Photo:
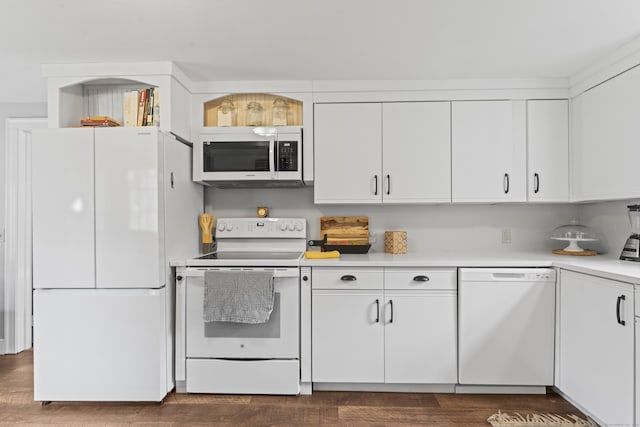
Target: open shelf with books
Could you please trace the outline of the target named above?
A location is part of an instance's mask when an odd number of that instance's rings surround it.
[[[47,78],[49,94],[49,127],[71,127],[83,125],[80,120],[86,119],[84,124],[101,121],[95,117],[108,117],[107,125],[128,127],[155,126],[163,130],[171,132],[184,139],[190,140],[190,100],[191,94],[188,89],[189,81],[173,63],[154,63],[108,64],[70,64],[50,65],[43,67],[43,73]]]
[[[150,126],[160,126],[160,88],[153,87],[138,88],[138,85],[126,85],[118,86],[93,84],[83,86],[83,116],[78,123],[71,123],[71,126],[80,125],[86,126],[91,125],[100,125],[104,122],[104,126],[122,126],[127,127]]]

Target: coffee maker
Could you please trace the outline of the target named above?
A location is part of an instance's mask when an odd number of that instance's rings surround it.
[[[640,205],[628,205],[628,215],[631,226],[632,235],[627,239],[620,256],[621,260],[640,262]]]

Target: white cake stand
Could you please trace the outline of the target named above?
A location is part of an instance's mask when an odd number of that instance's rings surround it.
[[[568,241],[569,245],[563,249],[563,251],[572,252],[584,252],[585,250],[579,246],[578,242],[585,242],[596,241],[599,239],[593,238],[578,238],[556,237],[551,237],[552,240]]]

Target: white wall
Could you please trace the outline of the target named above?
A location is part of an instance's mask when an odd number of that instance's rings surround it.
[[[4,229],[5,213],[5,123],[7,118],[30,117],[46,117],[47,111],[47,103],[0,103],[0,228]],[[5,247],[4,240],[0,242],[0,339],[4,338],[4,251]]]
[[[383,230],[399,229],[407,230],[409,251],[422,252],[444,251],[448,252],[463,251],[511,251],[550,250],[558,247],[557,243],[549,240],[548,235],[555,227],[566,224],[579,213],[576,205],[520,204],[472,205],[413,205],[409,206],[347,205],[317,206],[313,204],[313,187],[306,187],[301,189],[226,189],[206,188],[205,193],[205,203],[206,211],[217,217],[236,216],[254,217],[256,206],[268,206],[271,217],[304,217],[308,219],[309,238],[319,239],[319,220],[321,216],[365,215],[369,217],[370,230],[377,232],[377,240],[372,249],[382,251]],[[511,228],[512,244],[501,244],[502,228]]]
[[[630,226],[627,214],[627,205],[636,204],[640,204],[640,200],[624,200],[620,201],[602,202],[579,205],[579,217],[581,222],[585,225],[592,227],[600,236],[601,240],[596,248],[600,252],[607,253],[612,256],[618,256],[621,252],[627,237],[631,234]]]

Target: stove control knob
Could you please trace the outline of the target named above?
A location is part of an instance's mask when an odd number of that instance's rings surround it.
[[[297,231],[301,231],[302,229],[303,228],[301,223],[296,223],[295,226],[295,230]]]
[[[294,224],[291,224],[291,222],[288,226],[288,230],[293,231],[294,229]]]
[[[226,228],[227,228],[227,231],[231,231],[233,230],[233,226],[230,224],[228,224]]]
[[[226,227],[226,224],[224,223],[219,223],[217,228],[219,232],[225,231]]]
[[[280,226],[280,230],[282,231],[286,231],[287,227],[287,224],[283,223]]]

